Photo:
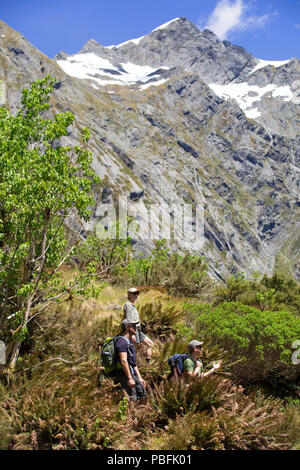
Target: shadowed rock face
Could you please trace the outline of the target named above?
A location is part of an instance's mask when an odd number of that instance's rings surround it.
[[[279,67],[268,65],[252,72],[260,62],[241,48],[226,41],[222,42],[211,31],[201,31],[185,18],[181,18],[145,36],[136,44],[132,42],[113,48],[105,48],[92,39],[81,49],[80,54],[93,54],[110,62],[97,71],[99,80],[92,74],[87,78],[79,79],[66,74],[59,65],[77,58],[64,53],[57,56],[58,63],[48,58],[36,49],[21,35],[0,21],[0,79],[5,85],[5,103],[14,112],[19,105],[21,89],[32,81],[50,72],[57,80],[51,103],[57,111],[72,111],[76,117],[76,124],[68,138],[64,138],[64,144],[76,144],[80,127],[87,126],[91,131],[90,149],[94,156],[93,167],[102,180],[102,187],[95,189],[95,206],[92,220],[83,227],[90,230],[104,214],[108,204],[122,196],[127,198],[130,214],[139,222],[151,204],[159,204],[163,207],[179,201],[204,206],[204,246],[189,244],[194,253],[206,256],[213,276],[223,278],[230,273],[243,272],[249,275],[255,270],[269,273],[274,269],[275,261],[296,275],[300,241],[299,231],[300,213],[299,193],[300,171],[299,105],[296,100],[299,59],[294,59]],[[249,85],[247,97],[255,100],[262,88],[270,85],[275,86],[253,104],[259,115],[256,119],[248,119],[237,101],[218,96],[211,87],[211,82],[223,86],[245,84]],[[106,84],[102,82],[104,76],[118,80],[118,75],[126,77],[128,63],[152,68],[144,78],[138,68],[137,81],[125,84]],[[148,252],[153,240],[136,240],[137,251]],[[293,95],[289,102],[278,91],[278,87],[289,87]],[[78,227],[78,221],[69,220],[70,227]],[[281,93],[288,93],[288,89],[279,89]]]

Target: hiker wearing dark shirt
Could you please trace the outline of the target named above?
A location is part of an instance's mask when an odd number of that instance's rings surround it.
[[[185,376],[196,377],[207,377],[213,373],[221,366],[222,362],[214,363],[212,369],[207,372],[203,372],[203,364],[200,358],[201,354],[202,356],[203,346],[202,348],[203,342],[196,340],[192,340],[188,345],[189,357],[187,357],[183,363],[183,373],[185,373]]]
[[[121,336],[116,339],[115,348],[117,354],[118,354],[120,363],[122,368],[116,370],[114,375],[119,382],[121,386],[129,396],[131,401],[135,402],[139,400],[139,404],[146,404],[147,400],[147,397],[145,389],[146,385],[140,374],[137,364],[136,352],[135,347],[132,341],[132,336],[135,335],[137,322],[132,322],[127,319],[124,319],[121,324],[122,331]]]
[[[124,319],[131,321],[137,322],[136,332],[132,340],[138,344],[144,343],[147,347],[146,352],[146,361],[149,363],[152,355],[152,349],[154,345],[153,341],[141,331],[141,327],[139,315],[138,311],[134,303],[137,299],[140,292],[137,288],[130,288],[127,293],[128,300],[129,301],[125,303],[123,311],[124,311]]]

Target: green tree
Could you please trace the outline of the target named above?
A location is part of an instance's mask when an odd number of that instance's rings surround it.
[[[129,260],[132,259],[133,255],[130,236],[124,239],[119,237],[120,229],[120,224],[118,220],[110,229],[101,231],[99,227],[87,236],[86,242],[79,244],[74,253],[78,261],[80,269],[89,268],[94,268],[99,276],[103,276],[108,280],[113,281],[116,274],[120,271],[126,269]]]
[[[0,107],[0,324],[1,338],[7,343],[7,367],[13,368],[19,355],[20,345],[28,333],[28,323],[38,314],[45,310],[50,303],[65,300],[66,294],[75,291],[79,294],[87,293],[90,272],[79,275],[69,282],[64,281],[59,274],[60,267],[68,260],[80,238],[80,234],[73,236],[72,244],[67,238],[65,220],[72,215],[87,221],[90,215],[89,207],[95,202],[89,192],[94,184],[100,182],[91,168],[92,154],[87,148],[89,133],[85,127],[81,132],[81,143],[73,147],[61,145],[61,137],[69,135],[69,129],[75,118],[70,112],[60,113],[50,112],[50,97],[55,80],[49,76],[32,83],[31,87],[23,90],[20,110],[14,116],[4,107]]]

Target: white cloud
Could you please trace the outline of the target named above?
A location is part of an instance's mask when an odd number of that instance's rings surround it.
[[[263,27],[269,20],[272,15],[268,13],[261,16],[257,16],[249,14],[250,7],[246,4],[244,0],[220,0],[217,4],[214,10],[209,17],[204,27],[204,28],[212,31],[222,40],[226,39],[231,32],[248,30]],[[273,15],[277,15],[278,13],[274,11]]]

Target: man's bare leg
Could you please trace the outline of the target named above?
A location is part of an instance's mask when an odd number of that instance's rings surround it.
[[[146,354],[146,361],[149,363],[152,355],[152,349],[154,345],[153,341],[150,338],[146,337],[143,343],[145,343],[147,345]]]

